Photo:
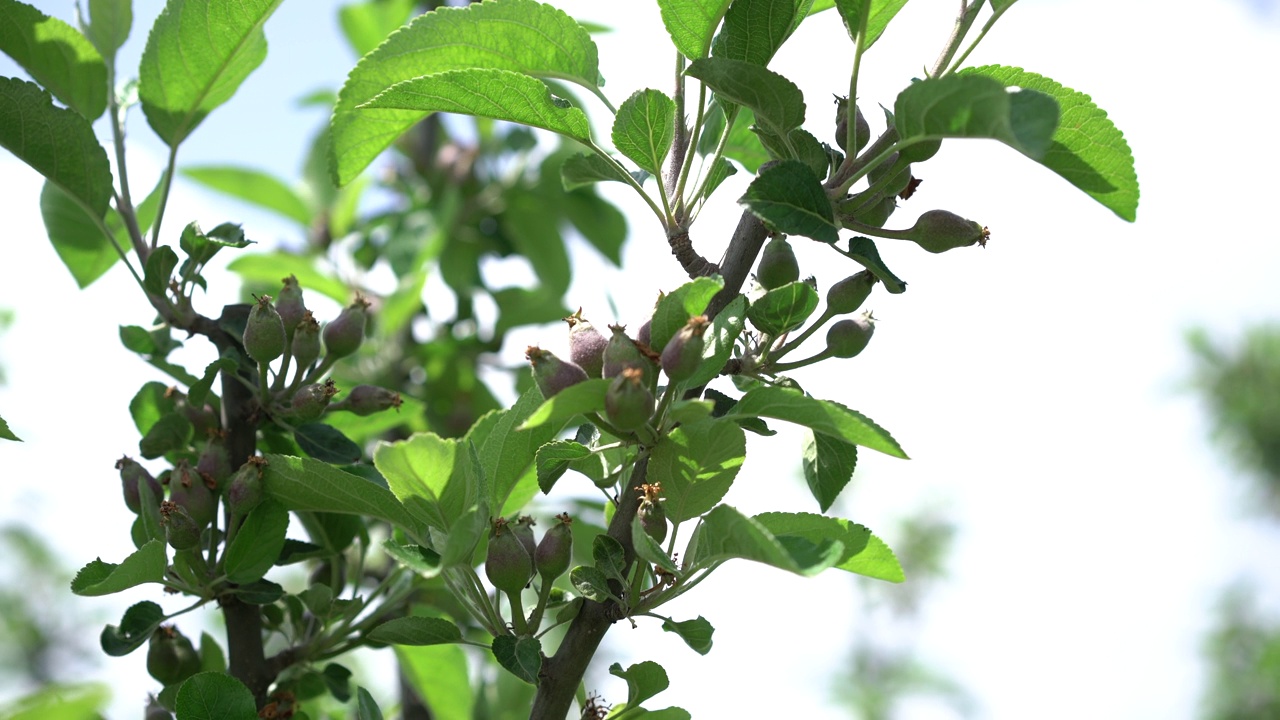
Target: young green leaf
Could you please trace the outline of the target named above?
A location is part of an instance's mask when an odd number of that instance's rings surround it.
[[[177,692],[175,708],[177,717],[183,720],[254,720],[258,715],[252,693],[241,681],[227,674],[216,672],[199,672],[184,681]]]
[[[390,443],[380,443],[374,452],[374,465],[386,479],[392,493],[411,510],[418,509],[417,513],[424,521],[442,531],[448,532],[453,522],[462,515],[465,509],[477,501],[477,488],[467,488],[467,470],[462,466],[468,462],[466,446],[456,439],[444,439],[432,433],[418,433],[407,439]]]
[[[907,0],[816,0],[809,11],[809,15],[837,6],[852,40],[856,31],[856,24],[851,26],[849,18],[856,17],[857,6],[864,2],[870,2],[866,31],[866,39],[864,43],[864,50],[871,47],[879,38],[897,13],[906,4]]]
[[[114,593],[149,582],[159,582],[163,579],[167,563],[166,543],[158,540],[150,540],[119,564],[106,563],[99,558],[84,566],[71,582],[71,589],[75,594],[83,596],[100,596]]]
[[[457,8],[444,7],[420,16],[364,57],[350,73],[340,93],[331,123],[333,143],[330,169],[338,186],[352,181],[382,150],[430,111],[439,109],[356,109],[399,82],[448,71],[475,68],[505,70],[538,78],[553,78],[573,82],[597,94],[600,81],[597,49],[588,32],[561,10],[533,0],[496,0]],[[544,86],[537,97],[547,94]]]
[[[461,113],[521,124],[552,131],[586,144],[591,142],[589,123],[584,113],[564,100],[553,96],[546,84],[534,77],[507,70],[480,68],[467,68],[418,77],[393,85],[353,110],[357,114],[366,110],[412,111],[419,117],[436,112]]]
[[[736,342],[744,327],[744,318],[747,307],[746,296],[739,295],[726,306],[712,321],[710,326],[703,336],[705,342],[702,362],[693,375],[685,381],[687,387],[699,387],[718,376],[731,356]]]
[[[566,388],[541,404],[517,429],[524,430],[547,427],[554,428],[553,432],[558,432],[572,417],[586,413],[603,411],[605,406],[605,395],[611,381],[607,379],[597,379],[581,382]]]
[[[161,417],[158,421],[149,428],[139,442],[139,451],[144,458],[151,459],[157,458],[170,452],[183,449],[190,443],[194,435],[194,428],[191,422],[184,416],[176,412],[170,412]]]
[[[86,30],[87,37],[108,64],[114,64],[116,52],[126,41],[131,31],[132,19],[132,0],[88,0],[90,22]]]
[[[50,94],[35,84],[12,78],[0,78],[0,144],[60,188],[94,217],[101,218],[105,215],[112,195],[112,177],[105,150],[99,145],[88,120],[75,111],[54,106]]]
[[[584,597],[599,602],[606,602],[613,597],[608,585],[608,579],[600,570],[591,566],[577,566],[570,571],[570,582],[578,593]]]
[[[292,274],[296,277],[300,285],[309,293],[314,291],[344,305],[350,301],[352,292],[346,283],[317,269],[314,259],[307,256],[284,252],[243,255],[228,263],[228,269],[240,275],[244,280],[265,283],[278,287],[281,277]]]
[[[998,80],[973,74],[957,74],[927,79],[912,84],[899,94],[894,106],[894,121],[901,143],[948,138],[991,138],[1002,142],[1039,161],[1049,149],[1059,120],[1059,105],[1051,96],[1032,89],[1010,92]]]
[[[712,297],[723,288],[723,280],[718,277],[700,277],[681,286],[674,291],[663,296],[658,303],[651,321],[650,336],[650,347],[660,351],[675,334],[693,317],[704,313]]]
[[[392,538],[383,542],[383,547],[387,554],[400,565],[416,573],[424,578],[432,578],[438,576],[443,569],[440,555],[429,549],[415,544],[403,545],[398,544]]]
[[[510,635],[501,635],[494,638],[492,645],[492,651],[499,664],[527,683],[537,684],[542,661],[541,646],[539,639],[528,637],[517,638]]]
[[[359,687],[357,693],[357,699],[356,720],[383,720],[383,715],[377,703],[370,693],[363,687]],[[373,5],[380,5],[383,3],[370,3]]]
[[[178,256],[169,245],[163,245],[155,249],[148,258],[144,270],[144,288],[150,293],[157,295],[163,295],[172,277],[173,269],[178,265]]]
[[[3,439],[13,441],[22,442],[22,440],[15,435],[10,429],[3,417],[0,417],[0,439]]]
[[[626,681],[628,688],[627,707],[632,708],[637,707],[646,700],[658,694],[669,687],[669,680],[666,672],[660,665],[652,661],[644,661],[630,666],[624,671],[620,663],[613,663],[609,669],[609,673]]]
[[[692,61],[685,74],[700,80],[726,101],[745,106],[753,111],[756,123],[780,137],[786,137],[790,130],[798,127],[804,122],[806,109],[802,93],[796,85],[786,78],[763,67],[742,60],[714,57]]]
[[[468,431],[465,440],[475,451],[484,481],[487,485],[488,500],[491,508],[501,508],[535,458],[538,448],[555,437],[563,425],[564,420],[536,426],[530,422],[535,412],[546,406],[538,387],[531,387],[509,409],[488,413]],[[564,391],[554,397],[564,397]]]
[[[318,422],[309,422],[293,428],[294,437],[301,449],[309,456],[317,460],[337,465],[353,464],[359,461],[363,455],[361,447],[348,438],[340,431],[326,423]]]
[[[833,436],[807,430],[802,453],[803,470],[807,485],[823,512],[829,509],[838,495],[849,482],[856,466],[857,456],[856,446]]]
[[[514,245],[517,252],[525,257],[533,267],[542,289],[557,295],[562,294],[569,286],[572,270],[565,243],[560,231],[560,213],[554,210],[558,197],[549,197],[545,194],[514,187],[505,193],[505,207],[499,219],[504,232]]]
[[[411,616],[392,619],[374,628],[368,635],[369,641],[393,645],[405,645],[420,646],[459,642],[463,636],[455,624],[441,618],[416,616]]]
[[[121,657],[130,653],[148,641],[155,629],[166,619],[162,609],[157,603],[150,601],[143,601],[130,606],[123,615],[119,626],[107,625],[100,636],[100,645],[106,654],[113,657]]]
[[[441,555],[441,565],[447,568],[463,563],[470,563],[474,551],[481,538],[485,536],[489,526],[490,513],[488,503],[482,502],[468,508],[459,518],[452,522]]]
[[[608,578],[621,582],[625,580],[623,573],[625,566],[625,551],[619,542],[606,534],[597,534],[593,540],[592,545],[592,555],[594,567],[601,572]]]
[[[908,457],[889,433],[861,414],[833,402],[814,399],[797,390],[773,386],[761,386],[748,391],[725,416],[729,418],[748,417],[770,417],[806,426],[815,431],[834,436],[850,443],[863,446],[903,459]]]
[[[905,291],[907,283],[903,281],[891,272],[883,262],[873,241],[869,238],[858,236],[850,239],[847,255],[856,261],[860,263],[879,279],[887,291],[893,294],[899,294]]]
[[[290,187],[274,175],[249,168],[210,165],[184,168],[182,174],[198,183],[217,191],[273,212],[294,221],[305,228],[311,227],[312,213],[305,201]]]
[[[673,574],[679,574],[679,568],[658,542],[645,531],[641,520],[637,515],[632,522],[632,541],[637,558],[661,567]]]
[[[605,181],[628,182],[628,176],[621,168],[593,153],[585,153],[571,156],[565,160],[561,167],[561,178],[564,189],[567,191]]]
[[[207,632],[202,632],[200,640],[199,653],[201,660],[201,669],[206,671],[221,672],[227,672],[227,663],[224,651],[214,638]]]
[[[1014,67],[989,65],[961,70],[962,75],[970,74],[988,77],[1006,85],[1044,93],[1056,100],[1061,109],[1060,121],[1053,133],[1051,143],[1040,162],[1125,220],[1134,221],[1139,200],[1139,188],[1132,153],[1122,133],[1088,95],[1068,88],[1046,77]]]
[[[686,57],[692,60],[707,57],[715,33],[731,4],[731,0],[658,0],[662,20],[676,48]]]
[[[833,567],[862,575],[895,583],[905,580],[902,568],[891,550],[865,527],[846,520],[808,513],[789,513],[773,512],[755,516],[753,519],[784,543],[793,538],[812,543],[836,541],[845,548]]]
[[[762,563],[804,576],[812,576],[836,564],[844,554],[844,544],[837,539],[821,538],[812,541],[807,538],[795,537],[787,542],[782,542],[757,520],[746,516],[730,506],[720,504],[705,516],[695,532],[692,564],[698,567],[707,567],[729,559],[740,558]]]
[[[737,168],[723,157],[717,158],[709,171],[700,196],[703,199],[709,198],[722,183],[729,177],[737,173]]]
[[[699,516],[713,508],[729,490],[745,458],[745,436],[741,427],[729,420],[709,419],[705,421],[676,428],[660,440],[651,453],[649,471],[653,477],[662,478],[665,513],[672,522],[682,522]]]
[[[644,170],[655,176],[660,174],[662,163],[671,147],[674,135],[675,105],[673,100],[658,90],[647,89],[637,91],[621,105],[613,123],[612,138],[615,147]]]
[[[245,584],[261,579],[275,563],[283,548],[290,517],[289,512],[279,502],[266,498],[252,510],[239,528],[226,551],[225,562],[225,572],[232,583]]]
[[[710,623],[701,616],[693,620],[676,622],[670,621],[664,621],[662,628],[665,632],[674,632],[692,649],[702,655],[706,655],[712,647],[712,637],[714,630]]]
[[[762,67],[767,66],[774,55],[797,25],[797,0],[736,0],[729,8],[724,17],[723,25],[712,44],[713,57],[744,61]]]
[[[569,468],[572,461],[588,457],[592,454],[590,449],[577,442],[565,440],[559,440],[546,443],[537,449],[535,463],[538,482],[540,488],[544,494],[549,493],[553,485]]]
[[[410,20],[415,6],[414,0],[380,0],[376,2],[366,2],[347,4],[339,8],[339,22],[345,36],[357,56],[363,57],[373,50],[386,39],[389,34]]]
[[[776,337],[790,330],[797,328],[812,314],[819,304],[818,293],[805,281],[795,281],[769,291],[750,305],[747,315],[748,319],[763,332]]]
[[[268,464],[262,478],[265,492],[291,510],[310,510],[371,516],[416,532],[421,526],[389,490],[358,476],[348,473],[316,460],[278,455],[267,455]]]
[[[26,70],[30,76],[65,104],[92,122],[106,109],[108,87],[106,66],[101,55],[91,42],[77,30],[63,21],[46,15],[30,5],[16,0],[0,0],[0,49]]]
[[[80,288],[85,288],[108,271],[120,258],[120,254],[97,222],[85,211],[81,205],[52,182],[46,181],[40,194],[40,210],[50,242]],[[119,247],[126,252],[132,249],[124,224],[116,210],[108,207],[104,221]]]
[[[807,165],[797,160],[786,160],[765,168],[749,186],[739,202],[768,225],[785,234],[805,236],[822,242],[835,243],[838,239],[838,230],[833,209],[819,179]]]
[[[395,656],[408,684],[423,698],[435,717],[443,719],[454,718],[459,720],[476,717],[473,708],[475,704],[469,673],[468,656],[459,645],[448,644],[431,646],[395,646]]]
[[[181,143],[211,111],[228,100],[248,76],[266,58],[267,48],[263,26],[282,0],[240,0],[233,5],[215,0],[169,0],[150,32],[139,66],[139,99],[148,122],[159,137],[172,148]]]

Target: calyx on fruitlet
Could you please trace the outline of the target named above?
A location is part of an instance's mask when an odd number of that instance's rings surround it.
[[[298,368],[297,372],[301,375],[303,371],[315,362],[319,357],[321,349],[319,324],[310,311],[307,311],[295,329],[291,347],[291,353]]]
[[[308,311],[303,302],[302,291],[295,276],[291,275],[282,280],[283,286],[276,300],[276,308],[282,320],[287,333],[292,333],[301,321]]]
[[[262,483],[263,468],[267,465],[266,458],[254,456],[249,458],[233,476],[227,492],[227,503],[232,515],[237,517],[246,515],[262,501],[264,494]]]
[[[568,570],[572,556],[572,533],[571,528],[572,520],[566,512],[556,516],[558,522],[545,532],[535,551],[535,566],[544,583],[549,583],[562,575]]]
[[[761,286],[768,291],[795,281],[799,279],[799,269],[797,260],[793,250],[783,235],[777,235],[767,243],[762,252],[757,268],[756,277]]]
[[[169,474],[170,500],[183,508],[201,529],[209,524],[216,514],[217,504],[211,486],[212,482],[205,479],[192,467],[186,459],[180,459]]]
[[[164,498],[164,491],[161,485],[146,468],[127,456],[123,457],[115,463],[115,467],[119,470],[123,488],[124,499],[127,507],[131,512],[138,514],[141,509],[141,498],[140,483],[146,483],[151,489],[157,503]]]
[[[640,488],[642,495],[637,511],[638,516],[643,530],[658,543],[664,542],[668,531],[667,520],[662,503],[660,482],[651,484],[642,484]]]
[[[194,548],[199,545],[202,528],[181,505],[171,501],[163,501],[160,506],[161,523],[165,529],[167,542],[173,549],[181,551]]]
[[[306,422],[316,419],[325,412],[331,400],[339,391],[332,380],[327,380],[322,384],[312,384],[304,385],[296,391],[291,401],[292,414],[295,419]]]
[[[661,354],[661,364],[664,371],[673,382],[679,382],[691,377],[700,365],[705,344],[703,336],[710,323],[705,314],[690,318],[685,325],[668,341]]]
[[[201,669],[201,660],[190,640],[184,636],[172,625],[160,625],[150,637],[146,663],[148,673],[156,680],[167,686],[184,681]]]
[[[582,368],[590,378],[602,378],[603,359],[607,341],[591,323],[582,317],[582,311],[580,307],[578,311],[563,319],[569,326],[569,360]]]
[[[616,378],[628,367],[640,369],[644,374],[644,385],[650,389],[656,386],[657,374],[656,355],[652,357],[647,353],[647,345],[642,346],[625,334],[625,326],[610,324],[611,336],[604,351],[603,378]]]
[[[977,223],[945,210],[931,210],[922,214],[913,227],[904,232],[907,239],[914,241],[927,251],[934,253],[940,253],[951,249],[979,244],[984,246],[989,235],[988,229]]]
[[[492,584],[501,591],[509,593],[519,593],[531,581],[534,571],[533,560],[523,543],[514,533],[510,523],[502,518],[496,518],[492,523],[485,564],[485,573]]]
[[[334,358],[346,357],[356,352],[363,342],[369,301],[360,296],[353,303],[342,310],[336,318],[325,326],[322,335],[327,356]]]
[[[530,362],[535,382],[545,399],[549,399],[566,388],[589,379],[586,372],[575,364],[562,360],[549,351],[543,350],[536,346],[529,346],[526,351],[526,357]]]
[[[828,352],[831,356],[839,358],[850,358],[856,356],[865,349],[874,331],[874,319],[870,312],[865,312],[857,318],[841,320],[833,324],[828,330],[826,339]]]
[[[606,393],[605,400],[606,417],[616,429],[626,432],[631,432],[645,425],[655,411],[655,398],[644,383],[643,372],[638,368],[624,368],[621,374],[614,378]]]
[[[855,311],[864,303],[878,280],[878,278],[868,270],[863,270],[836,283],[829,288],[826,298],[827,306],[827,311],[834,315],[848,314]]]
[[[270,295],[261,295],[251,310],[242,337],[246,353],[260,365],[264,365],[281,356],[284,352],[286,337],[284,325],[280,315],[272,304]]]

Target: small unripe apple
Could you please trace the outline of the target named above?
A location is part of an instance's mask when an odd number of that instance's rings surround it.
[[[251,309],[242,338],[246,353],[260,365],[266,365],[283,354],[285,347],[285,329],[281,317],[271,302],[271,297],[263,294]]]
[[[777,235],[767,243],[761,254],[756,273],[757,280],[764,289],[771,290],[793,282],[799,279],[799,269],[797,260],[793,250],[783,235]]]
[[[586,372],[575,364],[562,360],[549,351],[543,350],[536,346],[529,346],[526,351],[526,357],[530,362],[535,381],[545,399],[549,399],[564,389],[588,379]]]
[[[335,358],[346,357],[356,352],[363,342],[369,302],[363,298],[358,297],[353,303],[342,310],[339,316],[325,326],[322,335],[327,356]]]
[[[989,235],[988,230],[980,224],[945,210],[931,210],[922,214],[913,227],[906,232],[908,238],[929,252],[939,253],[956,248],[969,246],[980,243],[984,245]]]
[[[840,320],[832,325],[827,332],[827,347],[832,356],[840,358],[852,358],[864,350],[874,332],[874,319],[868,311],[857,318]]]
[[[701,363],[705,345],[704,334],[710,323],[705,314],[690,318],[684,326],[668,341],[661,354],[661,364],[664,371],[673,382],[680,382],[692,376]]]

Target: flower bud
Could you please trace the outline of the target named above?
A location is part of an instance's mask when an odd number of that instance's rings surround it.
[[[764,247],[757,268],[756,277],[761,286],[768,291],[795,281],[799,279],[799,269],[796,257],[791,247],[783,235],[777,235]]]
[[[849,314],[857,310],[867,298],[878,280],[875,275],[868,270],[863,270],[832,285],[828,291],[826,300],[828,312],[837,315]]]
[[[295,276],[291,275],[282,280],[283,286],[276,300],[276,309],[282,320],[285,329],[287,333],[293,332],[308,311],[304,305],[302,291]]]
[[[572,520],[566,512],[557,516],[558,523],[545,532],[535,551],[534,555],[536,568],[544,583],[550,583],[568,571],[572,556],[572,533],[571,528]]]
[[[328,357],[339,358],[348,356],[356,352],[363,342],[369,301],[358,297],[351,305],[342,310],[338,317],[326,325],[323,331],[324,346]]]
[[[485,563],[485,573],[492,584],[501,591],[509,593],[520,593],[532,578],[534,571],[532,558],[510,524],[502,518],[497,518],[492,525]]]
[[[297,366],[299,373],[314,363],[319,356],[321,348],[319,324],[308,310],[296,328],[291,347],[291,353]]]
[[[651,417],[655,408],[655,398],[643,382],[643,372],[638,368],[626,368],[612,382],[606,393],[605,400],[606,417],[614,427],[624,432],[631,432],[645,425]]]
[[[167,542],[173,549],[181,551],[198,547],[203,526],[198,524],[182,506],[173,501],[165,501],[160,504],[161,523],[165,529]]]
[[[207,526],[214,518],[217,509],[214,494],[208,482],[183,458],[177,462],[169,476],[170,500],[184,509],[200,528]]]
[[[184,636],[173,625],[161,625],[150,637],[146,663],[148,672],[153,678],[166,686],[181,682],[200,670],[201,664],[199,656],[190,640]]]
[[[944,210],[931,210],[922,214],[912,228],[906,231],[907,238],[915,242],[929,252],[940,253],[955,248],[969,246],[980,242],[984,247],[990,232],[978,223]]]
[[[270,295],[262,295],[251,309],[242,338],[246,353],[260,365],[266,365],[283,354],[286,340],[284,325],[280,315],[272,304]]]
[[[534,378],[544,398],[549,399],[564,389],[588,379],[586,372],[580,367],[570,362],[563,361],[549,351],[542,350],[536,346],[529,346],[526,351],[526,358],[530,361]]]
[[[607,342],[591,323],[582,318],[580,308],[575,314],[563,319],[569,324],[569,335],[570,361],[582,368],[590,378],[602,377],[603,355]]]
[[[327,380],[322,384],[312,384],[304,385],[296,391],[291,401],[292,417],[301,422],[308,422],[314,420],[322,415],[328,407],[331,400],[338,392],[337,388],[332,380]]]
[[[141,465],[126,455],[115,463],[115,467],[119,470],[123,488],[124,499],[127,507],[131,512],[138,514],[141,509],[141,493],[139,484],[145,482],[151,489],[157,503],[164,498],[164,491],[159,482]]]
[[[869,311],[857,318],[840,320],[832,325],[827,331],[827,345],[829,353],[834,357],[843,358],[850,358],[859,354],[867,345],[874,331],[874,319]]]
[[[703,336],[710,323],[704,314],[690,318],[684,326],[668,341],[661,354],[661,365],[664,371],[673,382],[680,382],[692,376],[700,364],[705,343]]]
[[[392,408],[399,409],[403,402],[399,393],[381,387],[369,385],[358,385],[350,391],[342,401],[333,405],[331,409],[348,411],[360,416],[368,416]]]
[[[262,479],[263,469],[268,463],[264,458],[256,456],[249,458],[233,476],[227,491],[226,496],[228,507],[232,515],[238,517],[245,516],[261,502],[264,496]]]

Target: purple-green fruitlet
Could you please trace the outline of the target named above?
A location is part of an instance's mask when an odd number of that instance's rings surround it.
[[[322,335],[327,357],[340,358],[348,356],[356,352],[363,342],[369,302],[360,296],[355,301],[340,312],[339,316],[325,326]]]
[[[536,549],[536,540],[534,535],[533,528],[536,522],[531,516],[525,515],[520,517],[513,523],[508,524],[508,527],[520,541],[531,558],[533,557]]]
[[[580,310],[564,319],[569,326],[569,360],[584,370],[590,378],[602,378],[603,359],[607,341],[590,322],[583,318]]]
[[[255,456],[248,459],[233,476],[227,491],[227,504],[233,516],[243,517],[260,504],[264,496],[262,479],[263,469],[268,463],[264,458]]]
[[[198,524],[182,506],[172,501],[163,501],[160,506],[161,524],[165,527],[167,543],[174,549],[181,551],[198,547],[203,526]]]
[[[190,466],[186,459],[180,459],[169,475],[170,500],[183,508],[197,524],[201,528],[205,527],[213,520],[217,510],[217,502],[209,482]]]
[[[763,250],[757,268],[756,277],[760,285],[767,290],[771,290],[793,282],[799,279],[799,269],[797,260],[794,252],[784,236],[778,235],[768,242]]]
[[[291,348],[291,353],[299,372],[313,364],[319,357],[321,349],[320,334],[320,326],[310,311],[307,311],[294,332]]]
[[[848,138],[848,119],[847,110],[848,98],[836,96],[837,115],[835,137],[836,142],[840,149],[846,153],[850,152],[847,146]],[[854,153],[860,152],[870,139],[870,127],[860,109],[855,107],[855,142]]]
[[[157,503],[164,499],[164,492],[160,483],[141,465],[126,455],[116,462],[115,467],[119,470],[123,488],[123,492],[126,505],[131,512],[138,514],[141,508],[141,495],[139,483],[145,482],[151,489]]]
[[[642,497],[639,504],[637,512],[643,530],[658,543],[665,542],[668,531],[668,526],[661,496],[661,483],[653,483],[641,485]]]
[[[184,636],[173,625],[162,625],[154,631],[150,639],[146,662],[148,672],[154,679],[167,686],[182,682],[201,669],[200,657],[189,639]]]
[[[566,512],[556,516],[557,522],[545,532],[535,551],[534,555],[536,568],[544,583],[550,583],[562,575],[568,570],[572,557],[572,533],[571,528],[572,520]]]
[[[276,308],[281,318],[287,333],[292,333],[308,312],[303,301],[302,291],[295,276],[291,275],[282,280],[283,286],[276,300]]]
[[[368,416],[392,408],[398,410],[403,402],[399,393],[377,386],[362,384],[353,388],[342,401],[334,405],[332,409],[339,409],[348,411],[360,416]]]
[[[930,210],[921,215],[914,226],[905,232],[906,237],[932,253],[940,253],[951,249],[979,244],[985,247],[990,232],[980,224],[945,210]]]
[[[223,438],[219,435],[213,435],[209,439],[197,461],[196,468],[197,473],[216,491],[220,491],[225,488],[232,473],[229,457]]]
[[[705,343],[703,336],[710,323],[704,314],[690,318],[685,325],[668,341],[661,354],[661,364],[664,371],[673,382],[680,382],[692,376],[700,364]]]
[[[606,417],[616,429],[626,432],[637,430],[648,422],[655,409],[655,400],[653,395],[644,384],[643,373],[639,368],[625,368],[620,375],[614,378],[606,393],[605,400]]]
[[[545,399],[549,399],[566,388],[588,379],[586,372],[580,367],[570,362],[563,361],[552,353],[535,346],[529,346],[526,351],[526,357],[530,362],[535,381]]]
[[[339,391],[332,380],[327,380],[322,384],[308,384],[298,388],[291,401],[292,416],[300,422],[308,422],[321,416],[328,407],[331,400]]]
[[[485,572],[492,585],[502,591],[508,593],[520,593],[533,577],[534,572],[533,561],[523,542],[517,537],[511,525],[503,517],[493,520],[485,562]]]
[[[841,358],[852,358],[864,350],[874,332],[874,319],[868,311],[857,318],[841,320],[833,324],[828,330],[826,339],[829,354],[834,357]]]
[[[826,298],[827,311],[834,315],[842,315],[851,313],[857,310],[867,299],[878,279],[868,270],[863,270],[836,283],[829,288]]]
[[[638,368],[643,372],[646,387],[653,388],[656,384],[657,369],[656,358],[646,354],[647,345],[643,347],[626,335],[624,326],[610,324],[611,336],[604,351],[603,378],[616,378],[628,367]]]
[[[266,365],[283,354],[286,340],[285,328],[281,317],[273,305],[269,295],[262,295],[250,311],[242,339],[247,354],[261,365]]]

